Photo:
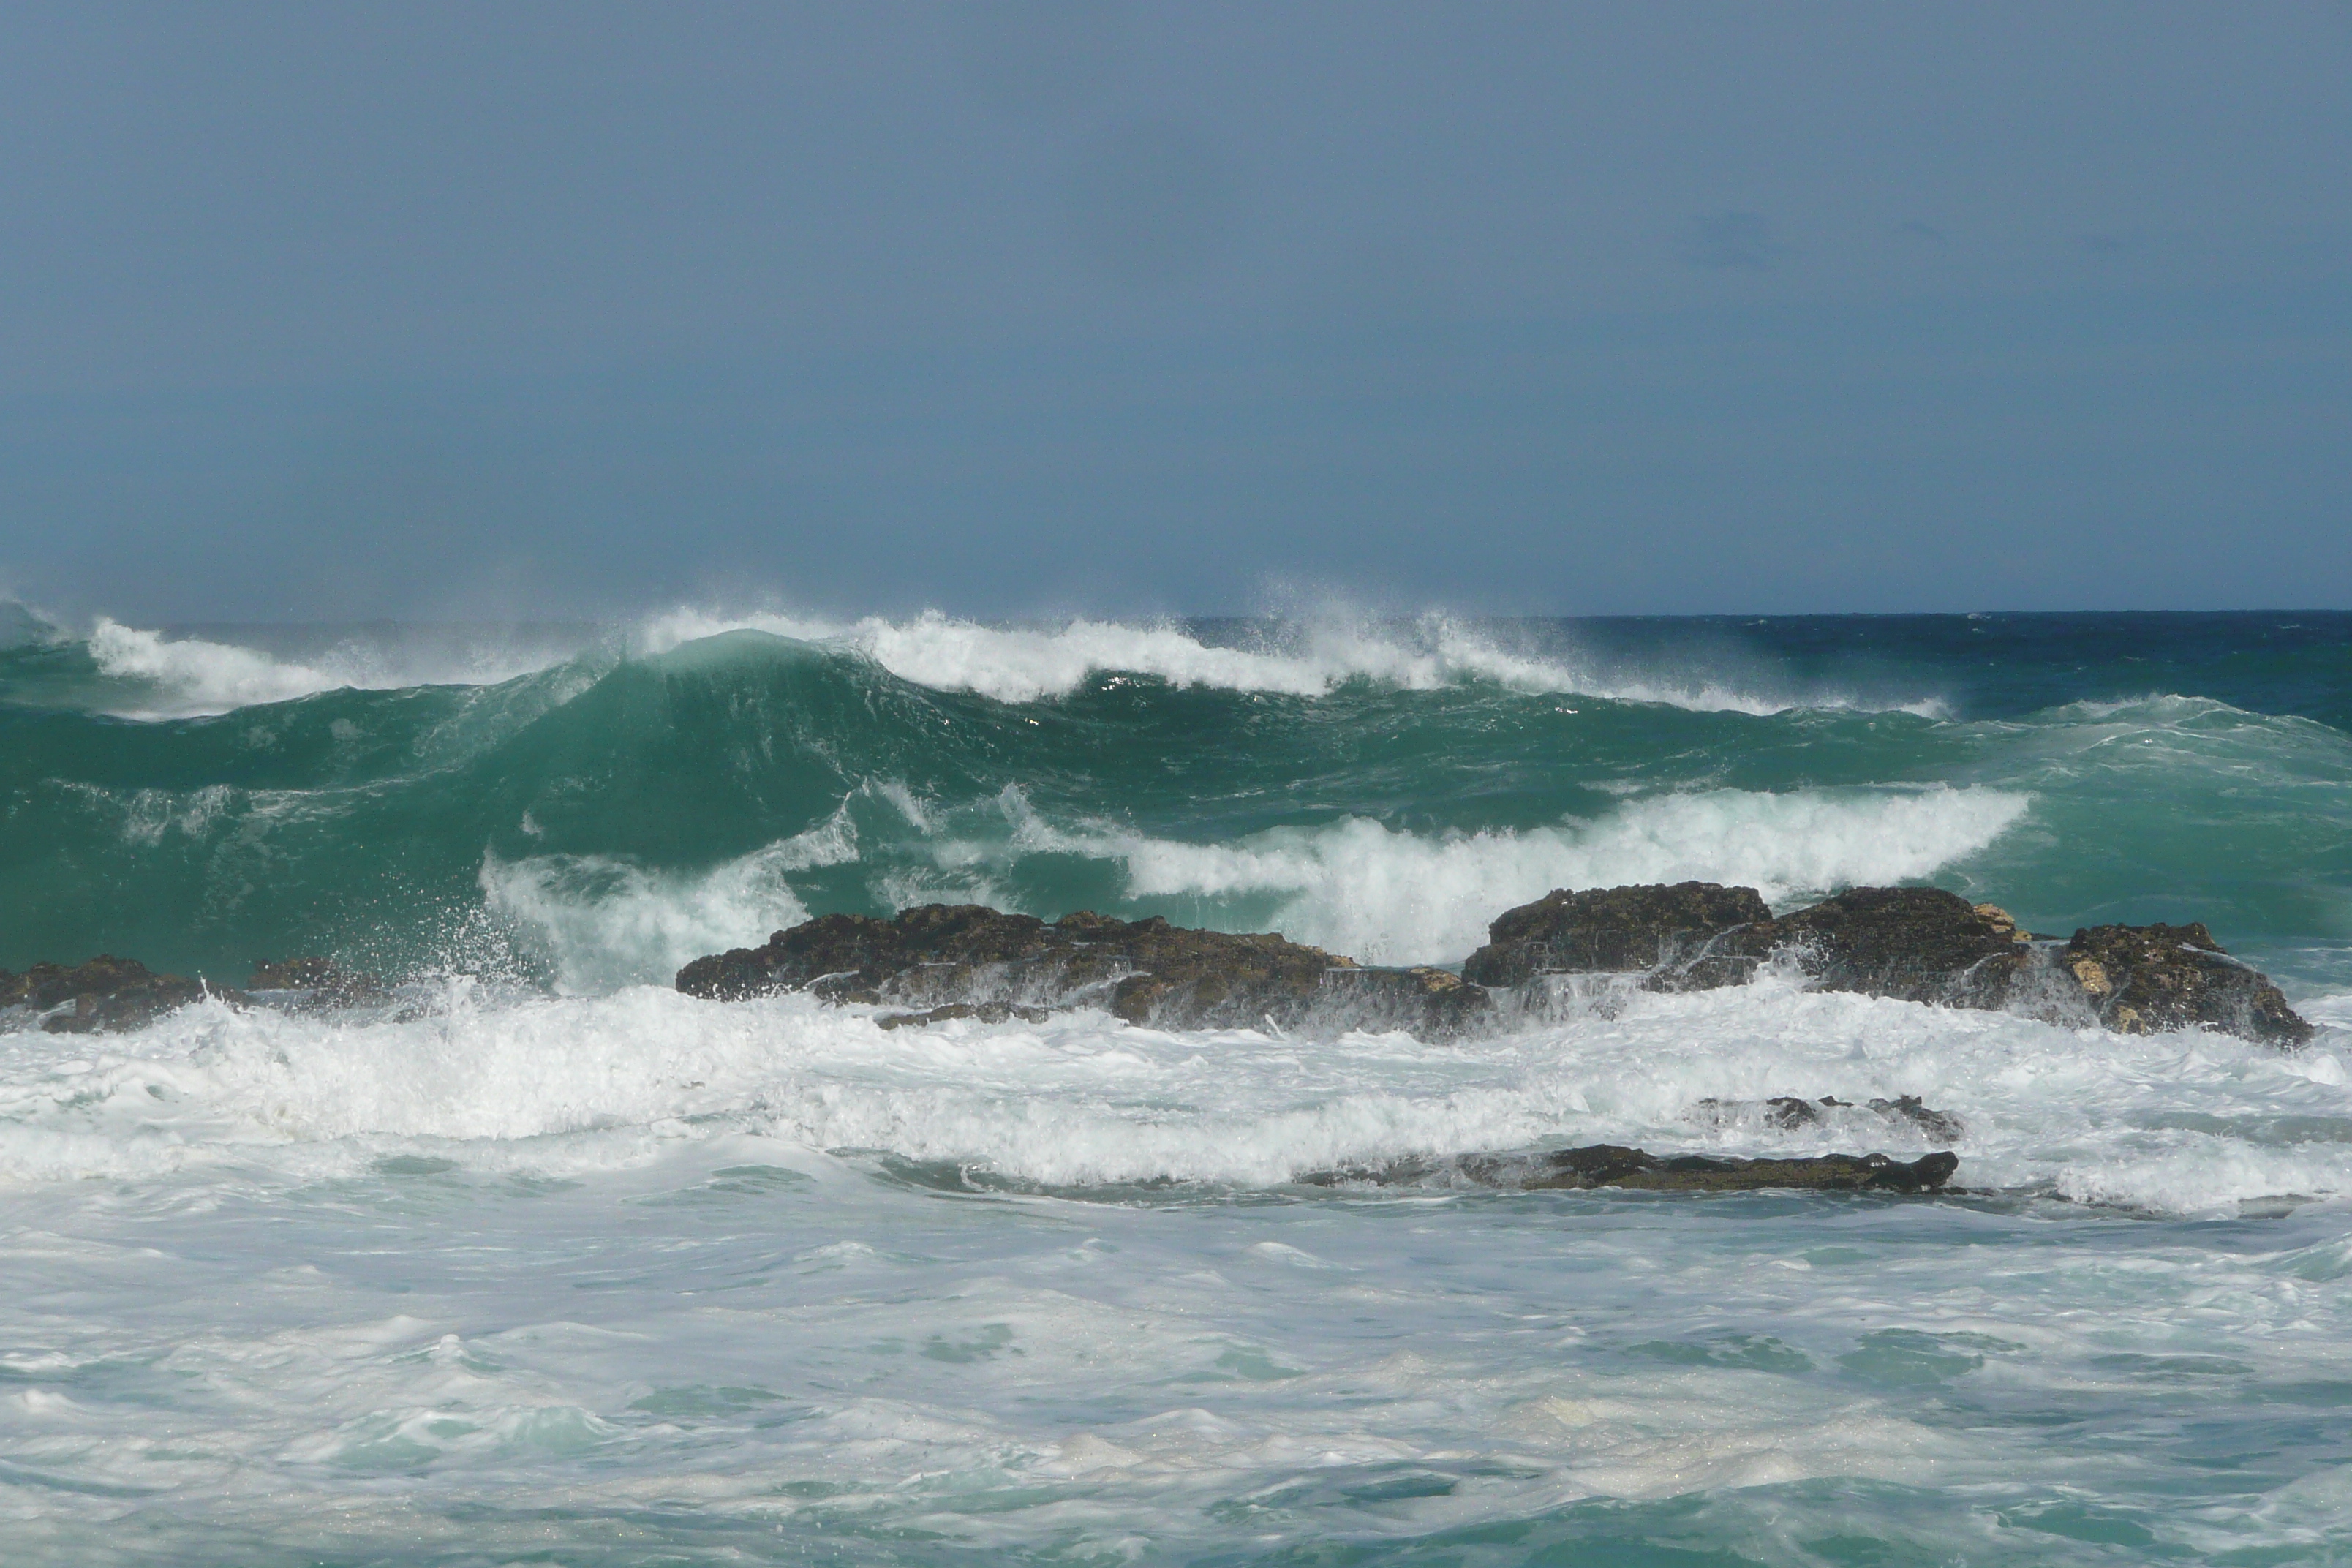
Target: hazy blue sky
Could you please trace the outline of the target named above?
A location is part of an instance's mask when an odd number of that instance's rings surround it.
[[[0,16],[0,591],[145,620],[616,611],[685,597],[981,613],[1244,609],[1335,592],[1382,605],[1606,612],[2352,605],[2352,3],[1369,5],[15,5]]]

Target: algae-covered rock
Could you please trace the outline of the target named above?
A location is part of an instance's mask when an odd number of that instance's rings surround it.
[[[2314,1027],[2294,1012],[2276,985],[2258,972],[2225,953],[2201,921],[2180,925],[2158,923],[2137,927],[2112,924],[2078,930],[2060,955],[2060,963],[2105,1026],[2126,1034],[2168,1031],[2201,1025],[2291,1049],[2309,1041]]]

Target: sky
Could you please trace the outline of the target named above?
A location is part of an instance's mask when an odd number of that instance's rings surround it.
[[[996,616],[1256,612],[1338,601],[1374,609],[1622,614],[2352,606],[2352,2],[1463,4],[540,5],[77,4],[0,13],[0,593],[64,612],[167,621],[601,616],[679,603]]]

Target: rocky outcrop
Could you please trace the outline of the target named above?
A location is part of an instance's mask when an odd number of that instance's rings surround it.
[[[2000,908],[1927,888],[1857,888],[1775,920],[1751,889],[1687,883],[1554,893],[1504,914],[1490,925],[1490,941],[1464,965],[1465,978],[1489,986],[1521,985],[1548,973],[1637,973],[1644,989],[1682,992],[1744,983],[1774,954],[1788,954],[1816,988],[1961,1007],[2017,1010],[2067,1025],[2096,1023],[2126,1033],[2207,1026],[2290,1050],[2307,1041],[2313,1031],[2266,978],[2221,950],[2202,925],[2105,926],[2081,931],[2063,948],[2036,940]]]
[[[2259,972],[2227,955],[2200,921],[2182,925],[2106,925],[2077,930],[2057,959],[2105,1026],[2126,1034],[2171,1031],[2201,1025],[2288,1048],[2299,1047],[2312,1037],[2314,1027],[2292,1010],[2280,990]]]
[[[802,988],[835,1001],[902,1005],[938,1017],[943,1008],[996,1004],[1024,1006],[1099,1005],[1129,1022],[1171,1027],[1395,1027],[1429,1038],[1454,1037],[1489,1023],[1494,1008],[1486,989],[1435,969],[1373,969],[1273,934],[1233,934],[1178,928],[1159,918],[1129,922],[1085,911],[1052,922],[975,906],[928,905],[887,920],[854,915],[826,915],[774,934],[766,944],[695,960],[677,972],[679,991],[721,1000]]]
[[[720,999],[803,988],[832,1000],[905,1007],[889,1026],[997,1015],[982,1009],[1099,1005],[1127,1021],[1171,1027],[1394,1028],[1435,1040],[1496,1027],[1495,988],[1517,988],[1513,1008],[1543,1007],[1545,975],[1622,974],[1647,990],[1685,991],[1742,984],[1776,956],[1797,966],[1813,988],[1966,1008],[2015,1010],[2062,1024],[2143,1032],[2204,1026],[2292,1050],[2314,1032],[2267,979],[2222,951],[2202,925],[2088,928],[2065,945],[2036,940],[2001,909],[1931,888],[1857,888],[1775,919],[1753,889],[1691,882],[1553,893],[1499,916],[1459,976],[1436,968],[1378,969],[1271,934],[1234,935],[1079,912],[1053,922],[976,906],[926,905],[888,919],[831,914],[774,934],[765,945],[697,959],[677,973],[678,990]]]
[[[1465,1155],[1441,1162],[1405,1162],[1381,1167],[1320,1173],[1303,1179],[1312,1184],[1423,1184],[1449,1179],[1514,1190],[1575,1190],[1606,1188],[1683,1192],[1716,1192],[1791,1189],[1916,1194],[1939,1191],[1958,1170],[1958,1158],[1948,1151],[1930,1153],[1906,1163],[1883,1154],[1749,1159],[1694,1155],[1661,1155],[1628,1146],[1600,1144],[1535,1154]]]
[[[241,1005],[246,999],[241,993],[181,975],[152,973],[137,961],[104,954],[71,968],[53,963],[37,963],[21,975],[0,971],[0,1007],[26,1006],[48,1014],[40,1024],[47,1032],[72,1034],[125,1031],[141,1027],[175,1008],[211,995]],[[70,1004],[71,1011],[53,1011]]]

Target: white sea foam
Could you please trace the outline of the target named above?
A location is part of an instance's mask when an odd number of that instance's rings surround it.
[[[683,1558],[907,1539],[977,1558],[1264,1555],[1270,1544],[1490,1535],[1521,1550],[1559,1522],[1686,1545],[1872,1531],[1956,1558],[1987,1540],[2027,1562],[2105,1509],[2199,1556],[2334,1540],[2345,1490],[2326,1438],[2296,1436],[2338,1387],[2351,1262],[2326,1206],[2352,1196],[2352,1107],[2340,1031],[2290,1058],[2221,1037],[2074,1034],[2009,1016],[1800,992],[1775,975],[1746,990],[1634,998],[1617,1015],[1460,1047],[1132,1029],[1097,1015],[893,1031],[800,995],[719,1005],[646,986],[597,997],[503,996],[453,984],[420,1016],[363,1024],[199,1006],[121,1037],[0,1034],[0,1510],[58,1562],[594,1558],[625,1513],[631,1541]],[[1919,1152],[1916,1133],[1856,1112],[1834,1125],[1782,1131],[1700,1103],[1776,1095],[1921,1096],[1963,1120],[1961,1181],[2049,1197],[1906,1204],[1693,1196],[1493,1200],[1427,1184],[1234,1203],[1220,1189],[1433,1153],[1599,1141],[1723,1152]],[[2148,1223],[2161,1214],[2231,1216],[2322,1205],[2273,1228]],[[2264,1470],[2217,1497],[2209,1455],[2261,1448]],[[1064,1192],[940,1201],[969,1178]]]
[[[758,941],[775,929],[800,923],[809,913],[785,879],[790,873],[851,861],[858,855],[857,831],[845,804],[826,823],[706,872],[657,872],[607,857],[558,854],[508,861],[488,854],[478,878],[489,911],[510,925],[552,970],[559,989],[574,994],[666,979],[691,957]]]
[[[1780,694],[1739,689],[1701,674],[1686,679],[1612,672],[1559,657],[1513,650],[1491,635],[1451,617],[1432,614],[1403,624],[1333,619],[1307,621],[1276,648],[1212,647],[1176,623],[1134,625],[1076,618],[1049,628],[989,626],[928,611],[907,621],[871,616],[847,623],[782,613],[729,614],[680,608],[644,621],[632,645],[649,655],[732,630],[746,629],[857,650],[902,679],[940,689],[968,690],[1008,703],[1066,695],[1100,673],[1150,675],[1173,685],[1315,697],[1358,679],[1424,691],[1477,680],[1530,692],[1575,694],[1707,710],[1768,714],[1801,707],[1871,707],[1849,696],[1827,692]],[[1942,705],[1929,699],[1882,705],[1941,717]]]
[[[0,1175],[19,1184],[258,1163],[307,1178],[412,1146],[558,1173],[639,1163],[666,1142],[756,1132],[811,1150],[867,1148],[1055,1186],[1181,1179],[1265,1186],[1322,1169],[1564,1142],[1808,1152],[1864,1139],[1895,1151],[1927,1148],[1916,1128],[1847,1122],[1790,1132],[1703,1107],[1785,1095],[1860,1100],[1912,1094],[1962,1120],[1966,1179],[2168,1213],[2216,1213],[2248,1200],[2352,1198],[2352,1135],[2345,1055],[2352,1037],[2332,1029],[2299,1057],[2200,1033],[2144,1037],[2060,1029],[2014,1016],[1802,991],[1785,976],[1684,997],[1633,994],[1619,1010],[1479,1043],[1427,1047],[1397,1035],[1290,1041],[1246,1030],[1174,1035],[1075,1013],[1039,1025],[966,1023],[886,1033],[860,1011],[826,1008],[803,996],[712,1005],[647,986],[597,998],[505,1000],[459,989],[424,1018],[349,1025],[200,1005],[124,1040],[68,1042],[37,1034],[0,1035]]]

